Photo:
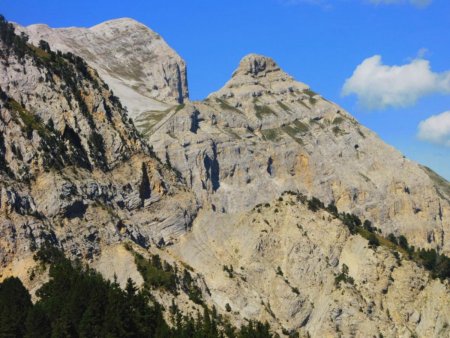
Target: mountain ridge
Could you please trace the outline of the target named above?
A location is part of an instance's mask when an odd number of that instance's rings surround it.
[[[132,117],[155,111],[162,111],[175,104],[181,103],[189,97],[187,85],[186,65],[179,55],[156,33],[138,21],[127,18],[122,18],[107,21],[89,28],[80,28],[74,27],[53,29],[46,25],[15,26],[18,31],[26,33],[29,37],[31,42],[37,45],[41,39],[47,41],[55,48],[64,52],[71,52],[82,57],[94,68],[99,72],[104,80],[121,99]],[[131,49],[134,53],[128,53]]]
[[[179,109],[170,111],[159,123],[145,132],[160,158],[169,159],[171,164],[180,171],[200,199],[214,208],[231,212],[250,209],[255,205],[274,198],[285,190],[296,189],[305,194],[318,197],[327,203],[334,202],[341,209],[351,211],[368,218],[381,226],[383,231],[405,234],[414,245],[422,247],[436,246],[445,252],[449,250],[448,241],[444,239],[448,231],[448,199],[436,196],[436,182],[415,163],[407,159],[399,152],[383,142],[373,132],[362,126],[344,109],[314,93],[308,86],[294,80],[271,59],[263,56],[250,55],[243,58],[230,80],[218,91],[209,95],[206,100],[189,103]],[[422,214],[421,222],[427,219],[427,225],[415,225],[416,214]],[[266,62],[270,63],[270,72],[265,72]],[[200,166],[198,157],[203,157],[205,164]]]
[[[149,112],[142,101],[135,108],[148,113],[127,116],[119,92],[112,93],[103,81],[102,73],[72,54],[53,51],[51,43],[30,44],[9,32],[5,41],[13,41],[11,47],[0,46],[5,52],[0,59],[0,136],[0,232],[1,278],[18,274],[30,290],[35,290],[49,274],[37,268],[32,258],[33,252],[47,241],[61,248],[70,258],[78,258],[101,271],[104,276],[124,283],[130,276],[167,309],[177,306],[183,314],[192,315],[204,305],[215,308],[220,315],[240,327],[249,319],[269,322],[274,333],[304,336],[348,336],[365,337],[369,335],[439,337],[450,333],[449,281],[436,279],[416,256],[438,259],[422,261],[435,264],[442,253],[449,253],[450,204],[446,189],[435,190],[441,179],[409,160],[355,120],[350,114],[285,73],[271,58],[253,54],[244,57],[231,78],[221,89],[202,101],[174,104],[171,97],[163,110]],[[89,168],[64,163],[55,169],[42,159],[51,152],[38,144],[48,131],[70,144],[78,136],[77,148],[84,149]],[[185,271],[178,284],[179,294],[166,290],[152,274],[157,267],[165,273]],[[166,262],[150,266],[143,270],[143,261],[152,262],[157,254]],[[22,180],[21,167],[31,165],[34,175]],[[149,68],[162,66],[163,59],[146,59]],[[100,63],[111,62],[112,54],[106,54]],[[104,156],[104,161],[95,162],[95,156]]]

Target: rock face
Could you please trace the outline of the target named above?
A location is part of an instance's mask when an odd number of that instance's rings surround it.
[[[450,253],[450,205],[449,184],[430,171],[409,160],[396,150],[382,142],[374,133],[361,125],[347,112],[313,92],[307,85],[297,82],[279,68],[272,59],[257,55],[249,55],[243,59],[229,82],[219,91],[210,95],[205,101],[188,104],[182,109],[172,109],[165,118],[148,133],[150,142],[161,159],[165,159],[181,172],[189,185],[206,207],[219,212],[232,213],[248,210],[257,204],[269,201],[284,191],[293,190],[317,197],[327,203],[333,203],[342,211],[352,212],[370,220],[385,233],[404,234],[412,245],[427,248],[437,248],[446,254]]]
[[[293,196],[285,195],[283,197],[249,211],[230,215],[204,211],[200,213],[190,233],[169,249],[172,255],[201,272],[210,291],[212,301],[220,311],[225,312],[226,304],[230,306],[237,322],[245,318],[267,321],[280,332],[299,332],[301,337],[447,337],[450,333],[449,284],[434,280],[414,263],[395,256],[384,247],[371,248],[366,240],[358,235],[350,235],[347,228],[337,219],[325,211],[312,212]]]
[[[126,240],[142,255],[157,254],[172,265],[190,270],[201,287],[202,300],[238,326],[250,318],[269,322],[277,333],[299,333],[301,337],[446,337],[450,335],[450,282],[432,279],[429,273],[388,246],[375,247],[362,237],[351,234],[338,218],[324,210],[311,211],[300,196],[313,196],[370,221],[384,234],[405,235],[410,244],[450,255],[450,184],[431,171],[407,159],[340,108],[289,76],[271,59],[257,54],[245,57],[226,86],[201,102],[187,102],[185,64],[155,33],[130,19],[112,21],[90,28],[51,29],[43,25],[16,28],[29,34],[31,43],[44,39],[51,45],[33,46],[9,32],[0,41],[0,278],[18,274],[32,291],[45,281],[45,273],[32,280],[33,251],[46,241],[62,248],[71,258],[77,257],[90,264],[108,278],[117,277],[122,286],[129,276],[142,286],[143,279],[133,261],[135,257],[120,244]],[[154,297],[168,309],[173,301],[187,314],[201,309],[184,292],[177,296],[157,289]],[[145,139],[141,138],[121,102],[125,103]],[[71,51],[86,58],[90,67],[78,56],[53,52],[49,49]]]
[[[188,97],[187,76],[185,63],[167,44],[160,36],[141,23],[131,19],[125,18],[105,22],[90,28],[67,28],[53,29],[45,25],[33,25],[26,27],[17,26],[18,31],[24,32],[30,37],[30,41],[36,45],[42,40],[47,41],[54,50],[60,50],[64,52],[71,52],[85,59],[88,64],[95,69],[127,108],[130,116],[134,117],[154,111],[163,111],[171,105],[183,103]]]
[[[145,143],[141,141],[136,130],[117,97],[113,96],[94,69],[72,54],[63,54],[27,45],[25,40],[13,35],[11,28],[2,22],[4,31],[9,27],[10,33],[0,43],[0,159],[0,263],[4,267],[17,258],[25,256],[47,241],[59,246],[72,256],[90,260],[101,251],[102,247],[128,238],[144,247],[154,243],[167,242],[185,232],[196,214],[197,206],[194,196],[186,190],[174,173],[159,162]]]

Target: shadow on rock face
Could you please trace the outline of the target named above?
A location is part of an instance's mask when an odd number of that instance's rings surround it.
[[[76,201],[71,205],[67,207],[65,213],[65,217],[70,219],[77,218],[82,218],[84,215],[87,209],[87,206],[81,201]]]

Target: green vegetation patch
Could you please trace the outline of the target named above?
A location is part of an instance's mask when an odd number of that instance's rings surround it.
[[[282,137],[282,130],[279,128],[276,128],[272,129],[266,129],[261,131],[263,135],[265,140],[272,141],[279,141]]]
[[[178,105],[175,110],[175,113],[180,112],[178,111],[182,110],[185,106],[184,102],[183,104]]]
[[[277,101],[277,103],[280,107],[282,109],[286,112],[290,112],[291,111],[289,107],[282,102],[281,101]]]
[[[440,197],[447,200],[448,201],[450,201],[450,182],[449,182],[429,168],[424,166],[420,166],[427,174],[434,183]]]
[[[293,124],[297,132],[304,134],[308,132],[310,128],[309,127],[309,126],[296,119],[291,125]]]
[[[254,108],[255,108],[256,113],[256,117],[261,120],[264,119],[265,116],[271,116],[269,115],[276,116],[277,116],[276,112],[266,105],[263,106],[255,104]]]
[[[312,108],[309,106],[304,102],[302,102],[304,101],[300,99],[296,101],[299,103],[307,109],[309,110]]]
[[[311,105],[315,105],[317,103],[317,99],[313,98],[315,97],[311,97],[309,98],[309,102]]]
[[[301,145],[304,145],[304,143],[299,134],[298,130],[290,125],[282,127],[282,130],[296,142]]]
[[[156,125],[170,112],[172,108],[170,108],[164,111],[158,111],[150,112],[143,114],[137,119],[136,120],[137,126],[140,132],[145,136],[146,136],[150,135],[153,128]]]
[[[159,255],[152,255],[150,260],[145,258],[140,254],[133,251],[134,256],[136,265],[138,270],[141,274],[144,280],[145,286],[148,290],[161,288],[174,294],[178,293],[177,292],[177,277],[176,273],[174,269],[171,265],[166,262],[161,261]]]
[[[336,275],[335,278],[335,285],[336,287],[340,287],[341,282],[353,285],[354,283],[354,279],[350,276],[348,276],[349,269],[347,265],[343,263],[342,268],[342,272]]]
[[[66,161],[76,163],[81,158],[74,159],[68,154],[68,150],[62,138],[62,136],[58,131],[54,129],[53,121],[49,120],[48,125],[44,124],[40,117],[31,113],[15,100],[11,98],[7,98],[5,106],[12,111],[14,121],[22,126],[21,129],[28,139],[32,139],[35,130],[41,138],[38,149],[43,159],[43,165],[46,170],[52,168],[61,169]],[[14,145],[11,145],[11,149],[20,160],[23,160],[22,155]]]
[[[51,55],[46,51],[40,48],[33,45],[29,45],[29,46],[34,52],[36,56],[42,60],[47,61],[49,61],[51,57]]]
[[[239,328],[232,326],[226,317],[219,314],[214,306],[210,308],[202,304],[202,310],[191,313],[181,313],[173,297],[172,304],[167,310],[159,304],[153,295],[146,289],[139,291],[134,282],[129,278],[124,290],[116,281],[107,281],[99,273],[77,261],[71,261],[64,257],[64,253],[46,243],[35,255],[35,260],[40,263],[40,272],[49,267],[49,279],[36,293],[38,300],[33,304],[29,293],[18,278],[10,277],[0,283],[0,336],[22,338],[29,337],[137,337],[174,338],[182,337],[223,338],[274,338],[269,325],[254,321],[250,321]]]
[[[236,139],[241,139],[241,136],[233,130],[233,128],[228,127],[224,127],[223,130],[225,132],[230,136]]]
[[[49,137],[49,132],[39,116],[34,115],[29,112],[16,101],[10,98],[7,103],[7,107],[11,109],[20,119],[22,121],[23,127],[22,131],[30,137],[33,131],[36,130],[41,137],[45,138]]]
[[[126,248],[134,255],[136,265],[144,280],[144,286],[147,290],[162,289],[176,295],[181,291],[187,294],[190,300],[197,304],[201,305],[204,303],[203,299],[202,292],[193,278],[189,270],[186,267],[181,273],[177,266],[173,266],[165,261],[162,261],[159,255],[153,255],[148,259],[147,259],[132,249],[131,245],[127,245]]]
[[[282,130],[288,135],[295,141],[301,145],[304,145],[304,143],[302,139],[301,140],[301,136],[307,133],[310,129],[307,125],[303,123],[296,119],[295,121],[294,121],[290,124],[282,127]]]
[[[342,136],[346,134],[347,133],[338,126],[336,124],[332,129],[333,134],[336,136]]]
[[[239,114],[243,114],[242,111],[241,111],[235,107],[231,105],[226,101],[222,99],[218,98],[216,98],[216,100],[219,104],[220,108],[226,111],[231,111]]]
[[[312,105],[316,104],[317,100],[316,98],[315,100],[315,96],[318,94],[316,93],[310,89],[309,88],[304,90],[303,89],[303,93],[309,96],[309,103]]]
[[[303,93],[311,97],[313,97],[317,95],[317,93],[313,91],[309,88],[304,90],[303,89]]]
[[[338,125],[344,122],[344,118],[339,116],[335,118],[334,119],[332,123],[333,124]]]

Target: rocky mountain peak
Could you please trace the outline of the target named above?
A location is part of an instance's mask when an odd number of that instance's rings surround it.
[[[151,31],[151,29],[146,26],[138,21],[134,19],[126,17],[122,17],[122,18],[113,19],[105,21],[90,28],[90,29],[94,30],[103,27],[122,27],[139,26]]]
[[[264,95],[283,95],[291,93],[299,93],[309,88],[307,85],[296,81],[288,74],[280,68],[276,62],[271,58],[266,56],[255,54],[249,54],[241,60],[238,67],[233,74],[231,79],[226,83],[224,87],[217,92],[210,95],[212,97],[218,97],[222,99],[227,99],[235,98],[236,102],[249,99],[253,100]]]
[[[365,336],[450,338],[449,276],[450,232],[450,186],[443,178],[409,160],[355,120],[349,113],[289,76],[271,58],[253,54],[244,57],[228,84],[204,101],[181,104],[184,71],[180,59],[157,34],[132,19],[117,19],[89,28],[52,29],[44,25],[12,28],[0,15],[0,281],[8,276],[20,276],[33,291],[48,279],[48,270],[32,259],[37,249],[49,243],[62,249],[71,258],[76,258],[123,285],[130,277],[166,309],[177,309],[186,317],[214,306],[217,316],[236,326],[255,320],[269,323],[274,334],[304,337]],[[125,103],[136,124],[131,122],[121,102]],[[27,32],[29,40],[15,33]],[[142,120],[143,112],[153,119]],[[152,104],[162,107],[158,113]]]
[[[31,44],[38,45],[40,40],[46,40],[54,49],[72,53],[83,58],[91,67],[98,71],[100,76],[121,100],[128,109],[129,115],[134,118],[142,114],[153,111],[164,111],[171,105],[183,103],[188,97],[186,66],[182,59],[159,35],[143,24],[135,20],[127,18],[121,18],[104,22],[90,28],[73,27],[65,28],[51,28],[45,25],[32,25],[25,28],[15,24],[17,32],[25,32],[29,36]]]
[[[109,36],[111,38],[118,39],[122,34],[131,35],[145,35],[148,40],[151,41],[155,39],[161,39],[160,35],[155,32],[145,25],[133,19],[129,18],[120,18],[116,19],[109,20],[89,28],[89,30],[105,37]]]
[[[280,68],[273,59],[262,55],[254,54],[249,54],[241,60],[238,68],[233,76],[238,74],[247,75],[254,76],[252,77],[265,76],[268,72],[280,71]]]

